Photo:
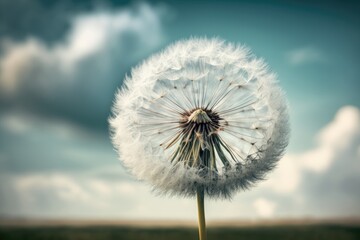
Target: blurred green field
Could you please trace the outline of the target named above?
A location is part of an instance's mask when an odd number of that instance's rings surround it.
[[[2,226],[0,229],[0,240],[26,240],[30,239],[47,240],[110,240],[114,239],[119,240],[188,240],[198,240],[197,228],[144,228],[138,227],[108,226],[74,227],[55,227],[51,226],[43,227],[8,227]],[[237,239],[256,240],[260,239],[293,240],[318,240],[322,239],[327,240],[356,240],[360,239],[360,226],[326,225],[305,225],[303,226],[279,226],[226,228],[222,227],[212,227],[208,229],[208,240],[233,240]]]

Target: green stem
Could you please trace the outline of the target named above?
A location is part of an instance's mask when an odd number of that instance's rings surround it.
[[[199,236],[199,240],[206,240],[206,225],[205,220],[204,201],[204,189],[202,188],[198,188],[197,191],[197,198],[198,214],[198,218]]]

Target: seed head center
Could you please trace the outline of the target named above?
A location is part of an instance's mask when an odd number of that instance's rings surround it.
[[[191,113],[191,114],[188,118],[188,122],[203,123],[208,123],[212,122],[211,118],[208,116],[207,112],[202,109],[198,109]]]
[[[204,174],[209,170],[213,173],[217,173],[217,156],[219,157],[223,166],[227,168],[230,164],[229,156],[234,156],[232,152],[227,147],[219,135],[221,128],[223,119],[220,117],[218,113],[212,110],[204,108],[196,108],[192,110],[184,113],[179,124],[182,130],[177,133],[166,145],[165,149],[169,149],[177,143],[177,147],[173,151],[170,158],[170,161],[176,163],[182,163],[187,166],[197,168]]]

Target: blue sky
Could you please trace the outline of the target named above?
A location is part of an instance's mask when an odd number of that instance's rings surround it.
[[[2,1],[0,6],[0,217],[20,217],[146,219],[156,218],[195,219],[195,199],[181,199],[155,196],[147,184],[137,181],[123,169],[109,140],[107,120],[115,92],[130,69],[145,58],[174,41],[195,36],[219,37],[229,41],[245,44],[257,55],[264,58],[276,73],[289,101],[292,134],[287,154],[274,172],[268,175],[268,180],[251,190],[237,194],[231,202],[225,201],[207,202],[207,212],[210,219],[302,217],[339,217],[360,215],[360,163],[360,80],[359,52],[360,28],[359,6],[353,2],[299,3],[280,1],[181,1],[129,2],[65,1],[61,3],[42,1]],[[170,208],[173,212],[169,217]]]

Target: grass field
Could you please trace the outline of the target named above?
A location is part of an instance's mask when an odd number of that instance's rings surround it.
[[[157,228],[141,227],[109,226],[49,226],[42,227],[36,226],[2,226],[0,229],[0,240],[26,240],[30,239],[47,240],[110,240],[114,239],[119,240],[188,240],[197,239],[197,228],[185,227],[178,228],[172,227],[155,227]],[[297,225],[295,226],[277,226],[225,227],[210,227],[208,230],[208,240],[231,240],[240,239],[253,240],[257,239],[296,240],[356,240],[360,239],[360,226],[328,225]]]

